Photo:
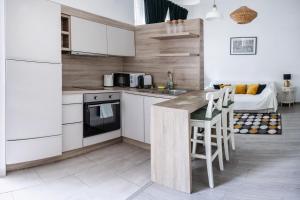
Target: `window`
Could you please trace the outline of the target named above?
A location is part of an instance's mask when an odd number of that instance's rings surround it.
[[[144,0],[134,0],[134,4],[135,20],[135,25],[140,25],[145,24],[145,13]]]

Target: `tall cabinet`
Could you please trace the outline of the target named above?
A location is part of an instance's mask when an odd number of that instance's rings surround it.
[[[6,57],[7,59],[54,63],[61,63],[61,49],[60,45],[61,41],[60,29],[60,5],[44,0],[28,0],[24,1],[16,0],[7,0],[6,4]]]
[[[42,159],[54,156],[61,155],[62,151],[61,121],[62,87],[61,44],[61,23],[60,25],[61,14],[60,5],[46,0],[28,0],[24,1],[16,0],[10,0],[6,2],[6,103],[6,164],[13,164]]]

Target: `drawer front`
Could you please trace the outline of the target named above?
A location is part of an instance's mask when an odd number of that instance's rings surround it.
[[[63,99],[62,103],[65,105],[70,104],[78,104],[83,103],[83,95],[81,94],[70,94],[66,95],[63,95]]]
[[[76,124],[71,124],[63,125],[63,152],[69,151],[71,150],[78,149],[83,147],[83,123],[74,123]]]
[[[54,136],[42,138],[24,140],[12,141],[7,141],[6,144],[6,160],[7,164],[15,164],[25,162],[38,160],[52,157],[61,155],[62,153],[62,135],[57,135],[59,136]]]
[[[83,105],[81,104],[72,104],[68,105],[63,105],[63,124],[67,124],[81,122],[83,121]]]

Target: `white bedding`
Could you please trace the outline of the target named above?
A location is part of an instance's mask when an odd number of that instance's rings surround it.
[[[236,94],[234,98],[235,105],[234,106],[234,110],[243,110],[247,111],[263,110],[267,109],[276,112],[278,107],[277,97],[277,93],[276,88],[274,83],[265,83],[267,84],[266,88],[262,91],[262,93],[257,95],[241,94]],[[212,82],[209,88],[213,88],[214,83],[215,84],[219,84],[216,82]],[[234,84],[236,83],[231,83]]]

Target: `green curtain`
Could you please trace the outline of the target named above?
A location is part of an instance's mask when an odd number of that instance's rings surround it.
[[[144,0],[145,8],[145,18],[146,24],[158,23],[163,22],[165,21],[168,9],[169,9],[170,15],[170,20],[187,19],[188,11],[188,10],[168,0]]]
[[[148,24],[164,22],[167,14],[169,3],[169,1],[167,0],[144,0],[145,6],[145,18],[146,24]]]
[[[183,20],[187,19],[188,11],[188,10],[180,6],[177,6],[179,5],[172,3],[174,2],[169,2],[169,6],[170,20],[174,20],[183,19]]]

